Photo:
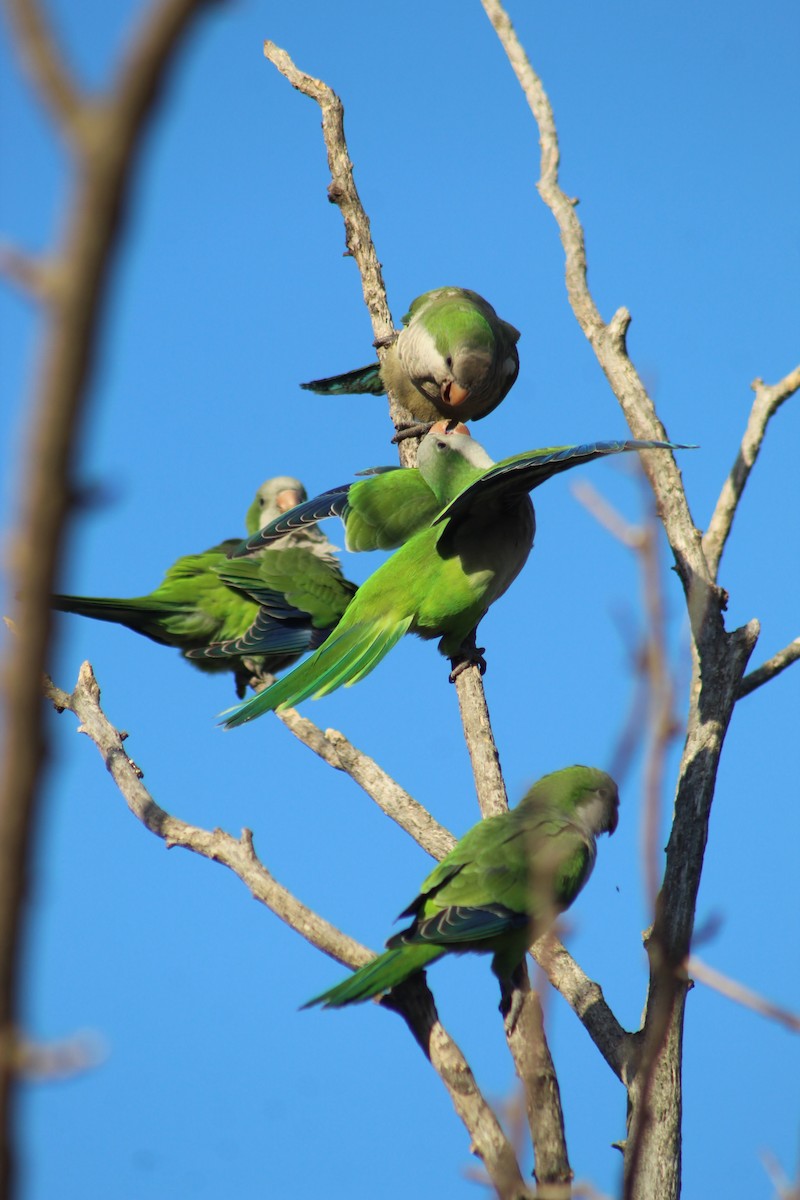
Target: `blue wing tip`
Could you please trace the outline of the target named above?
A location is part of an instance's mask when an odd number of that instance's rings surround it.
[[[253,537],[242,541],[228,551],[226,557],[229,559],[235,559],[247,556],[255,549],[259,548],[258,545],[251,545],[252,542],[258,542],[258,534]]]

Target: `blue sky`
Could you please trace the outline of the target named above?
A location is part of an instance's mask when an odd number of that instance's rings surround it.
[[[397,322],[414,295],[445,283],[476,288],[520,331],[521,376],[507,401],[473,432],[496,459],[535,446],[625,436],[624,419],[567,305],[558,230],[536,194],[538,134],[481,6],[459,0],[334,6],[316,1],[291,5],[244,3],[214,9],[186,46],[147,144],[110,296],[81,455],[80,481],[104,488],[109,502],[82,516],[70,533],[63,591],[131,596],[149,590],[172,559],[238,533],[254,490],[267,475],[297,473],[313,493],[394,458],[383,401],[354,397],[331,403],[298,390],[298,382],[369,362],[372,334],[337,209],[326,202],[328,176],[318,110],[261,58],[267,36],[342,95],[351,154]],[[131,818],[94,750],[68,715],[51,718],[54,754],[36,863],[26,992],[29,1033],[48,1040],[91,1029],[107,1048],[103,1066],[75,1080],[26,1088],[21,1133],[26,1200],[109,1195],[125,1200],[263,1195],[473,1196],[467,1138],[440,1084],[399,1021],[371,1005],[335,1014],[297,1008],[343,973],[263,910],[223,868],[164,847]],[[796,4],[639,6],[627,1],[601,6],[512,4],[509,12],[553,102],[561,139],[563,187],[580,198],[594,296],[606,319],[623,303],[633,314],[628,346],[672,438],[702,446],[680,458],[692,513],[703,528],[740,441],[756,375],[774,382],[798,363],[800,181]],[[51,673],[69,688],[84,657],[93,661],[110,719],[130,731],[129,747],[157,801],[180,817],[211,827],[254,829],[257,849],[278,879],[353,936],[378,949],[431,863],[354,786],[316,761],[272,717],[223,735],[213,717],[233,700],[229,682],[195,673],[176,654],[114,627],[64,617]],[[571,476],[537,493],[537,546],[523,574],[480,627],[489,663],[487,694],[512,800],[542,773],[576,761],[608,766],[632,691],[620,625],[638,627],[636,565],[573,499]],[[796,739],[800,667],[740,703],[723,755],[697,920],[720,919],[704,959],[789,1008],[799,1009]],[[798,1040],[699,985],[689,996],[686,1022],[684,1196],[771,1196],[762,1151],[796,1168]],[[322,726],[342,729],[457,834],[478,817],[448,669],[432,647],[407,638],[367,681],[303,709]],[[728,628],[758,616],[763,626],[753,666],[797,636],[800,407],[795,397],[777,414],[738,515],[720,576],[729,593]],[[569,946],[628,1027],[638,1024],[646,983],[640,931],[648,924],[639,856],[639,770],[624,779],[619,831],[601,845],[595,877],[569,917]],[[7,33],[0,48],[0,108],[6,164],[0,207],[2,236],[32,250],[49,247],[60,228],[68,183],[62,149],[10,63]],[[615,1192],[625,1094],[560,996],[544,992],[576,1176]],[[466,959],[440,964],[430,976],[443,1022],[463,1047],[487,1096],[501,1101],[515,1095],[488,963]],[[12,520],[39,320],[27,300],[2,292],[2,485],[3,527]],[[92,86],[103,87],[138,5],[58,2],[49,7],[72,62]],[[635,522],[641,515],[640,490],[622,461],[580,472]],[[664,572],[683,710],[688,669],[681,594],[665,554]],[[377,560],[347,555],[347,574],[363,580]]]

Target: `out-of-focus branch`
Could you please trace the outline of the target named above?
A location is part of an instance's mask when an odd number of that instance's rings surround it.
[[[385,813],[411,836],[425,851],[439,861],[456,845],[456,838],[433,818],[429,812],[394,781],[374,760],[352,745],[341,732],[331,729],[324,731],[293,709],[280,711],[277,716],[296,737],[333,768],[347,773]]]
[[[49,599],[54,590],[64,529],[75,491],[73,464],[87,384],[95,357],[100,313],[138,150],[156,97],[190,23],[211,0],[161,0],[147,12],[136,40],[135,87],[124,71],[101,99],[82,100],[64,67],[41,11],[34,0],[6,0],[19,51],[59,128],[66,129],[76,171],[62,245],[26,275],[46,303],[37,377],[28,409],[31,415],[19,476],[22,482],[20,511],[9,554],[10,593],[24,598],[16,613],[18,636],[11,639],[2,671],[5,717],[2,781],[0,785],[0,1046],[15,1041],[18,1006],[16,973],[40,776],[48,753],[42,722],[40,683],[48,654],[51,626]],[[8,1056],[0,1053],[0,1193],[11,1196],[15,1189],[10,1131],[13,1078],[7,1068]],[[27,274],[17,268],[18,281]]]
[[[716,579],[720,562],[743,491],[759,453],[768,423],[784,401],[800,389],[800,365],[776,384],[769,386],[757,378],[752,385],[755,396],[738,454],[730,473],[723,486],[714,511],[703,539],[703,547],[712,577]]]
[[[107,719],[100,705],[100,689],[89,663],[83,663],[74,692],[68,694],[46,681],[45,693],[59,711],[67,709],[80,719],[79,731],[91,738],[133,815],[170,848],[181,847],[229,867],[249,889],[255,898],[314,946],[350,968],[359,968],[374,957],[373,953],[315,913],[279,884],[256,855],[251,831],[244,830],[238,839],[219,829],[211,831],[183,822],[159,806],[142,783],[142,773],[126,754],[123,736]],[[470,1135],[475,1153],[481,1157],[499,1195],[507,1200],[521,1200],[532,1195],[523,1182],[512,1147],[479,1089],[463,1054],[439,1021],[433,999],[421,975],[394,990],[381,1004],[400,1013],[447,1089],[455,1107]]]
[[[29,296],[40,301],[46,301],[52,284],[52,272],[47,260],[25,254],[12,245],[0,244],[0,274]]]
[[[775,677],[800,658],[800,637],[795,639],[775,655],[756,669],[744,676],[739,687],[737,695],[739,699],[749,694]]]
[[[646,626],[634,663],[637,676],[636,698],[645,705],[645,713],[634,729],[645,745],[645,772],[643,813],[641,839],[645,894],[649,910],[654,910],[661,874],[660,832],[667,753],[682,728],[675,712],[676,690],[669,664],[666,621],[666,597],[662,580],[659,546],[661,527],[644,487],[644,502],[648,512],[641,526],[630,525],[592,486],[584,483],[572,490],[591,513],[620,541],[635,553],[640,572],[642,597]],[[629,725],[626,735],[634,731]]]
[[[34,90],[47,106],[55,126],[72,138],[77,137],[77,128],[85,102],[63,60],[52,31],[42,14],[38,0],[6,0],[6,6],[22,61],[31,78]]]
[[[15,1047],[15,1059],[13,1068],[20,1079],[30,1082],[49,1082],[74,1078],[101,1065],[107,1057],[107,1050],[102,1038],[90,1031],[81,1031],[68,1038],[46,1043],[32,1042],[25,1039],[19,1040]]]
[[[771,1152],[766,1150],[761,1152],[760,1156],[765,1170],[775,1191],[775,1200],[800,1200],[800,1172],[796,1177],[794,1183],[787,1177],[779,1162]]]
[[[737,1003],[783,1025],[794,1033],[800,1033],[800,1015],[773,1003],[758,993],[705,963],[697,955],[692,955],[686,960],[685,969],[693,979],[716,991]]]

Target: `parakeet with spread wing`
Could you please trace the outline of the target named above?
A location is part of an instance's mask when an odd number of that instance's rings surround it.
[[[293,706],[310,696],[319,697],[364,678],[408,631],[425,639],[440,638],[439,651],[451,660],[462,657],[481,618],[511,584],[529,556],[535,529],[534,510],[528,492],[556,474],[599,457],[624,451],[679,448],[670,443],[647,441],[613,441],[529,451],[494,463],[483,448],[463,428],[448,432],[448,422],[437,422],[419,445],[418,468],[384,472],[355,485],[375,500],[372,516],[375,523],[382,512],[390,523],[393,481],[407,476],[428,486],[438,511],[428,523],[403,542],[395,554],[361,585],[332,634],[309,659],[275,684],[224,714],[226,728],[236,727],[268,711]],[[349,536],[346,488],[337,488],[300,508],[314,520],[328,511],[344,511]],[[247,545],[295,524],[296,513],[288,513]]]

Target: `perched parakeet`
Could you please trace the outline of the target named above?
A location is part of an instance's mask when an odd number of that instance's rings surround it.
[[[443,287],[425,293],[414,300],[402,321],[404,327],[382,362],[337,376],[301,384],[303,388],[323,394],[369,393],[379,395],[389,390],[418,421],[436,421],[440,416],[457,420],[476,420],[488,414],[502,401],[517,378],[520,364],[516,347],[520,334],[513,326],[500,319],[491,305],[476,292],[456,287]]]
[[[248,596],[258,607],[249,626],[236,637],[185,652],[191,660],[214,660],[257,656],[263,660],[262,670],[275,671],[323,643],[342,616],[357,590],[356,585],[345,579],[331,544],[312,526],[297,529],[270,543],[270,547],[249,558],[226,562],[214,568],[219,579],[238,594]]]
[[[243,655],[264,655],[259,665],[263,671],[273,672],[291,664],[307,649],[320,641],[340,617],[355,587],[343,580],[332,546],[318,530],[307,527],[273,542],[263,556],[263,565],[257,561],[232,564],[226,555],[240,544],[238,539],[229,539],[204,552],[179,558],[167,571],[161,583],[150,594],[132,598],[81,597],[55,594],[51,605],[59,610],[120,624],[159,643],[178,649],[201,670],[234,672],[239,696],[243,696],[249,674],[240,663]],[[232,578],[234,566],[244,578],[254,567],[262,571],[262,580],[268,578],[275,593],[283,588],[285,613],[272,619],[271,641],[262,640],[263,649],[244,644],[233,659],[229,653],[201,657],[212,642],[228,645],[245,636],[261,612],[260,604],[243,581]],[[280,476],[264,482],[247,512],[245,524],[251,534],[306,498],[302,483],[291,477]],[[323,573],[335,589],[340,581],[347,597],[335,611],[325,609],[322,638],[314,627],[312,616],[293,607],[295,600],[285,601],[287,591],[293,599],[303,591],[305,576]]]
[[[424,639],[440,638],[439,651],[448,658],[458,658],[491,604],[503,594],[520,571],[532,547],[535,525],[534,510],[528,493],[553,475],[605,455],[634,450],[679,448],[669,443],[646,441],[612,441],[530,451],[494,463],[483,448],[464,431],[448,431],[447,422],[437,422],[419,445],[418,468],[380,474],[357,485],[387,505],[387,520],[391,520],[391,487],[415,470],[433,494],[439,510],[430,522],[407,540],[359,589],[332,634],[311,657],[280,681],[224,714],[226,728],[237,726],[266,712],[295,705],[310,696],[318,697],[364,678],[407,632],[415,633]],[[339,505],[345,488],[326,493],[317,509],[309,501],[300,511],[319,511],[329,504]],[[292,513],[287,513],[278,526],[292,527]]]
[[[508,1014],[516,975],[528,948],[550,928],[558,914],[570,906],[587,881],[595,863],[597,834],[615,832],[618,818],[619,794],[614,779],[599,769],[577,765],[546,775],[533,785],[514,810],[477,822],[426,878],[417,897],[399,916],[413,918],[411,926],[387,940],[387,950],[341,983],[309,1001],[306,1006],[338,1007],[363,1001],[389,990],[447,953],[479,952],[493,954],[492,969],[501,983],[501,1012]]]

